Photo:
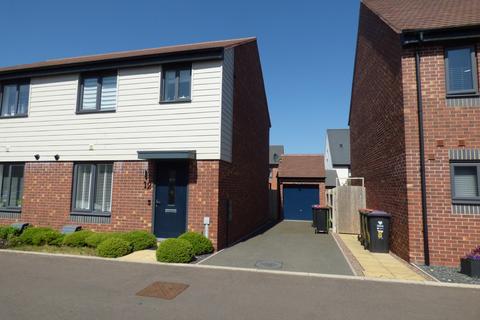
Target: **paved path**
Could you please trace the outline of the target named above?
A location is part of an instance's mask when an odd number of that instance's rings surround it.
[[[91,319],[210,319],[274,319],[278,320],[287,319],[366,319],[373,320],[420,319],[424,320],[459,319],[480,319],[480,290],[379,282],[361,280],[292,276],[253,272],[205,269],[197,267],[185,267],[132,263],[126,262],[2,252],[0,250],[0,320],[34,319],[62,320]],[[134,294],[155,281],[163,281],[184,283],[190,286],[173,300],[139,297]]]
[[[419,272],[415,272],[411,266],[387,253],[373,253],[363,248],[363,247],[357,239],[357,235],[341,234],[339,236],[360,264],[363,270],[362,271],[365,276],[369,277],[393,279],[405,280],[424,281],[429,280]]]
[[[353,274],[347,262],[332,236],[323,234],[315,234],[310,222],[283,221],[262,234],[224,250],[200,264],[248,268],[256,268],[257,261],[268,261],[279,262],[283,265],[278,270],[289,271],[319,273],[330,274],[351,275]]]

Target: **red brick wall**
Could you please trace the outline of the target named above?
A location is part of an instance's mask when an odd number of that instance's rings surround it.
[[[480,105],[475,107],[452,107],[446,105],[444,58],[444,48],[440,46],[429,46],[421,50],[421,73],[423,100],[426,171],[427,203],[431,265],[443,265],[458,266],[460,257],[480,244],[480,215],[464,215],[452,213],[450,173],[448,149],[480,149],[480,126],[478,122],[480,118]],[[421,195],[419,169],[417,105],[414,50],[405,50],[403,57],[403,67],[405,96],[404,100],[406,131],[407,168],[409,191],[409,219],[411,260],[419,262],[423,262],[423,245],[421,217]],[[459,140],[465,140],[465,147],[459,146]],[[443,141],[443,146],[436,146],[439,140]],[[480,48],[480,43],[477,43],[477,53]]]
[[[219,171],[220,161],[191,161],[189,168],[188,207],[188,229],[194,231],[203,233],[204,228],[203,219],[206,216],[210,217],[209,233],[209,237],[212,241],[215,247],[218,248],[218,214],[219,198],[218,194],[219,190]]]
[[[386,211],[392,214],[391,250],[404,259],[409,259],[409,239],[406,174],[405,134],[402,98],[401,51],[400,38],[374,14],[362,4],[361,7],[350,114],[351,146],[351,168],[353,177],[365,177],[367,207]]]
[[[238,240],[265,224],[269,218],[268,189],[269,161],[269,133],[270,123],[261,67],[256,42],[235,47],[234,58],[235,77],[234,84],[232,163],[220,161],[219,234],[219,243],[221,248],[227,243],[226,235],[230,244]],[[231,200],[232,218],[227,227],[227,200]]]
[[[73,162],[31,162],[25,164],[23,202],[21,218],[17,220],[27,222],[37,226],[47,226],[58,229],[67,224],[81,224],[84,228],[99,231],[117,231],[140,230],[152,231],[152,220],[153,178],[156,170],[154,162],[149,163],[145,161],[127,161],[123,162],[114,162],[111,223],[107,224],[78,223],[70,221],[73,174]],[[210,236],[216,247],[217,243],[218,182],[220,161],[192,161],[189,166],[188,207],[188,229],[203,233],[203,216],[210,216],[211,220],[210,231]],[[10,224],[17,221],[10,219],[0,219],[2,225]],[[145,170],[148,170],[150,179],[145,180]]]

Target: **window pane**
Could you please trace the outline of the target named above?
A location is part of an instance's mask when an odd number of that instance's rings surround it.
[[[175,99],[175,91],[176,75],[176,71],[174,70],[167,70],[169,71],[165,71],[164,86],[164,95],[163,100],[168,101],[174,101]]]
[[[111,212],[112,185],[112,177],[113,165],[109,164],[103,164],[101,165],[97,165],[97,180],[96,184],[95,207],[95,211]]]
[[[4,198],[3,186],[3,182],[8,183],[6,179],[4,177],[5,173],[4,169],[4,165],[0,165],[0,208],[6,207],[7,205],[7,201],[5,197]]]
[[[11,165],[11,175],[9,200],[8,207],[21,207],[22,196],[23,182],[23,175],[24,165]]]
[[[191,77],[191,73],[190,69],[186,69],[188,70],[180,70],[179,73],[179,87],[178,98],[181,99],[189,99],[190,97],[190,89]]]
[[[448,81],[449,86],[448,91],[452,92],[459,91],[474,91],[474,82],[473,78],[474,74],[472,64],[471,48],[459,48],[457,49],[450,49],[447,51],[448,65]]]
[[[116,105],[117,85],[117,76],[108,76],[110,77],[105,77],[102,79],[101,100],[101,110],[115,109]]]
[[[27,114],[28,110],[29,94],[29,86],[28,84],[24,84],[19,86],[19,97],[18,110],[18,114]]]
[[[5,85],[3,88],[2,105],[1,116],[12,116],[16,114],[17,98],[17,86],[15,85]]]
[[[91,205],[90,207],[91,199],[91,190],[93,175],[93,166],[86,164],[84,165],[77,165],[76,195],[75,196],[75,209],[82,210],[91,210]]]
[[[85,78],[83,84],[83,91],[82,104],[81,109],[84,110],[95,110],[96,108],[97,92],[97,78]]]
[[[169,171],[168,186],[168,205],[175,205],[175,198],[176,192],[175,194],[176,178],[176,172],[175,170],[171,170]]]
[[[475,166],[470,167],[464,166],[454,167],[454,180],[455,196],[462,198],[466,197],[467,198],[478,197],[477,172]]]

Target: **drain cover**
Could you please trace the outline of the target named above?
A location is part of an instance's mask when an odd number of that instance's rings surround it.
[[[173,299],[189,287],[189,285],[180,283],[159,282],[155,282],[138,292],[136,295],[140,296],[157,298],[169,300]]]
[[[266,269],[281,269],[283,265],[283,263],[279,261],[267,260],[258,260],[255,264],[255,265],[257,268]]]

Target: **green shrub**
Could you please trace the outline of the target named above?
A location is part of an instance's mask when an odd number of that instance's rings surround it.
[[[38,246],[44,245],[51,244],[58,240],[60,238],[62,238],[62,234],[60,232],[50,229],[51,230],[46,230],[38,232],[35,233],[32,237],[32,244]]]
[[[212,242],[202,234],[194,232],[187,232],[178,237],[181,239],[188,240],[193,247],[195,255],[198,255],[210,253],[214,251],[214,248]]]
[[[8,247],[12,247],[19,246],[23,244],[21,238],[18,236],[11,236],[7,241],[6,246]]]
[[[112,237],[105,240],[99,244],[96,250],[97,255],[103,257],[115,258],[119,257],[124,256],[132,252],[132,248],[130,244],[125,240],[116,237]]]
[[[4,240],[8,240],[10,237],[19,235],[20,234],[20,230],[10,226],[1,226],[0,229],[0,239]]]
[[[25,229],[19,237],[19,242],[26,245],[33,245],[34,238],[36,238],[37,239],[41,237],[40,235],[54,230],[50,228],[40,227],[30,227]]]
[[[85,240],[86,245],[93,248],[97,248],[99,244],[108,239],[114,237],[118,237],[116,238],[122,237],[117,233],[92,233],[92,234],[88,236]]]
[[[194,257],[194,250],[192,246],[189,241],[182,239],[177,239],[172,238],[161,241],[156,252],[157,260],[161,262],[178,263],[188,263],[192,261]]]
[[[65,236],[63,240],[63,245],[64,245],[72,247],[82,247],[86,246],[86,241],[85,243],[86,238],[93,234],[93,232],[88,230],[83,230],[75,232],[65,235]]]
[[[120,237],[130,243],[132,246],[133,251],[137,251],[152,248],[156,248],[157,244],[157,240],[155,236],[151,233],[144,231],[133,231],[121,234]]]
[[[57,238],[50,241],[49,242],[48,244],[52,246],[61,246],[63,245],[63,241],[65,237],[65,234],[60,234]]]

